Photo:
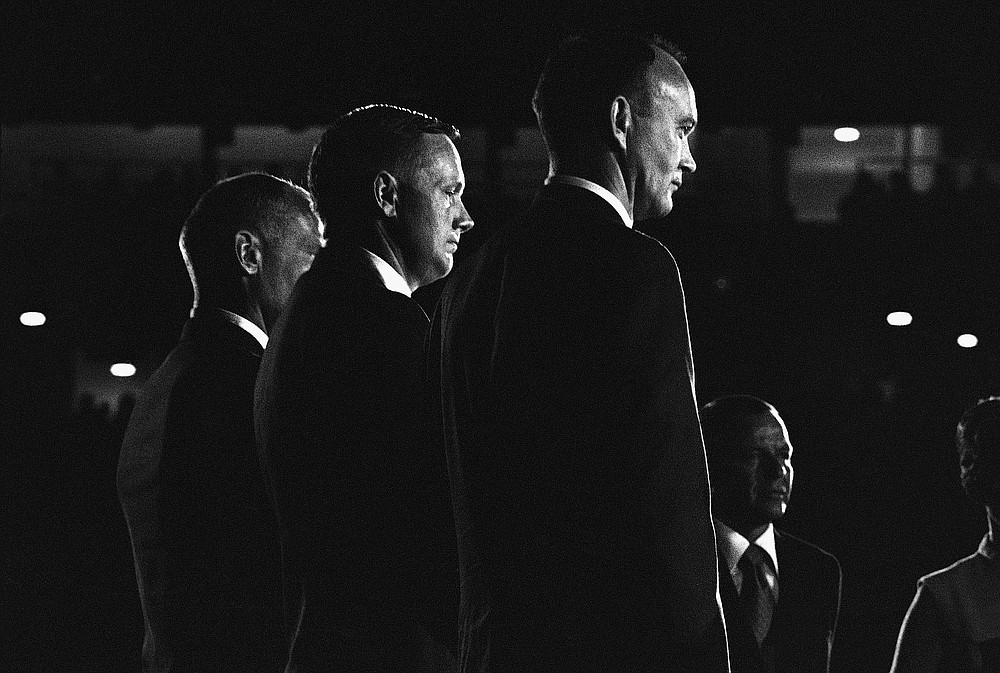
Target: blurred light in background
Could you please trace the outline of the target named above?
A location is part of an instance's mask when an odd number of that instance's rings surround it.
[[[20,319],[21,324],[25,326],[32,327],[40,326],[44,324],[46,320],[44,313],[33,311],[29,311],[21,314]]]
[[[978,342],[978,338],[972,334],[967,333],[959,336],[957,340],[958,345],[964,348],[972,348],[977,346]]]
[[[860,133],[858,129],[850,127],[842,127],[834,130],[834,138],[841,142],[852,142],[858,140],[860,136]]]
[[[895,326],[905,326],[911,324],[913,319],[910,313],[903,311],[896,311],[888,314],[886,319],[889,324]]]
[[[131,377],[136,373],[136,369],[131,363],[116,363],[111,366],[110,371],[114,376],[121,377]]]

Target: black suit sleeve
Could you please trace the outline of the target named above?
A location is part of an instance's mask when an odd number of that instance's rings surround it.
[[[676,265],[669,252],[655,243],[647,252],[652,259],[636,267],[641,271],[636,284],[635,322],[638,326],[636,350],[646,349],[642,359],[650,365],[638,372],[644,379],[641,388],[648,391],[650,423],[660,459],[655,474],[649,505],[653,522],[662,522],[653,531],[656,547],[663,566],[663,576],[669,579],[671,622],[680,629],[680,641],[688,644],[695,670],[729,670],[724,618],[718,588],[716,539],[711,515],[709,479],[694,390],[694,376],[683,291]]]

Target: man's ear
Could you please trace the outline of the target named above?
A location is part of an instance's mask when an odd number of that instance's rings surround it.
[[[386,217],[395,217],[397,213],[396,210],[396,205],[398,193],[398,184],[395,178],[389,173],[381,170],[374,180],[374,192],[378,206]]]
[[[631,111],[629,101],[623,96],[618,96],[613,101],[609,111],[612,134],[615,143],[615,147],[623,152],[627,150],[627,140],[631,125]]]
[[[244,230],[239,230],[235,236],[235,249],[238,262],[245,272],[249,275],[253,275],[260,272],[262,259],[261,241],[259,237],[250,231]]]

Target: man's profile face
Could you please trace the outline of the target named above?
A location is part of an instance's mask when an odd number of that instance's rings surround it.
[[[261,283],[262,291],[261,301],[265,322],[269,326],[273,323],[291,295],[295,283],[302,274],[309,269],[316,255],[323,244],[320,222],[318,216],[308,216],[300,214],[291,217],[283,229],[280,237],[273,241],[265,241],[262,247]]]
[[[745,432],[714,461],[711,476],[714,508],[719,516],[727,525],[744,526],[751,528],[767,524],[781,518],[786,511],[792,488],[793,474],[791,459],[792,449],[784,423],[774,412],[751,415]]]
[[[689,147],[689,136],[698,121],[694,90],[677,61],[663,50],[656,48],[656,58],[646,72],[646,92],[632,100],[632,125],[628,139],[627,153],[632,156],[632,166],[635,173],[635,192],[633,198],[633,217],[636,221],[668,215],[673,206],[672,195],[681,185],[684,174],[692,172],[697,168]]]
[[[461,234],[473,227],[473,222],[462,201],[465,181],[459,154],[451,140],[443,134],[423,134],[419,142],[417,163],[399,179],[398,199],[396,212],[401,240],[397,241],[402,252],[405,277],[411,287],[426,285],[447,275],[452,269]]]
[[[960,458],[960,476],[963,488],[972,500],[979,504],[990,507],[996,514],[1000,514],[1000,457],[992,447],[981,449],[977,447],[963,452]]]

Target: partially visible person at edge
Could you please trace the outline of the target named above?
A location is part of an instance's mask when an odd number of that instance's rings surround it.
[[[900,628],[891,673],[992,673],[1000,671],[1000,517],[1000,397],[992,396],[980,400],[965,411],[957,427],[956,437],[962,486],[969,498],[986,510],[987,530],[976,552],[945,568],[920,578],[915,595]]]

